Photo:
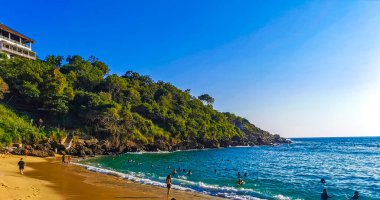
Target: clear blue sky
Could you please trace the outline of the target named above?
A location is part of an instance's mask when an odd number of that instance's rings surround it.
[[[229,111],[245,117],[263,129],[289,137],[334,136],[355,136],[380,135],[380,1],[275,1],[187,0],[162,1],[158,0],[114,1],[62,1],[2,1],[0,21],[36,40],[34,47],[41,59],[50,54],[61,55],[77,54],[86,57],[93,55],[109,64],[112,73],[122,74],[129,69],[149,75],[154,79],[167,81],[183,89],[191,89],[193,95],[208,93],[216,99],[215,108],[221,111]]]

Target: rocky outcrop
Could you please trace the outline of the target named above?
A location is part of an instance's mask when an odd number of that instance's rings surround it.
[[[86,156],[103,155],[110,155],[128,152],[149,151],[149,152],[160,151],[170,151],[194,149],[215,148],[234,146],[245,146],[268,145],[290,143],[290,141],[277,135],[273,135],[266,132],[262,132],[261,135],[251,133],[244,130],[241,130],[245,133],[245,137],[235,137],[231,140],[221,141],[214,140],[210,141],[200,140],[184,140],[175,144],[171,144],[167,141],[163,140],[158,140],[153,143],[143,145],[129,140],[122,144],[116,145],[107,140],[99,140],[93,137],[79,138],[72,141],[72,145],[67,149],[62,143],[55,141],[44,141],[32,146],[29,145],[23,148],[17,149],[13,151],[13,154],[23,155],[27,154],[33,156],[43,157],[54,156],[54,152],[61,154],[67,154],[80,157]]]

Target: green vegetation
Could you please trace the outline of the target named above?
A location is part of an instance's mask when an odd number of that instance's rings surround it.
[[[266,144],[274,141],[275,136],[259,129],[244,119],[228,113],[221,113],[212,108],[215,99],[206,93],[197,98],[191,95],[188,90],[183,91],[170,84],[161,81],[155,82],[148,76],[144,76],[128,70],[123,76],[114,75],[108,75],[109,70],[106,64],[93,57],[86,60],[79,56],[70,56],[65,59],[61,56],[49,56],[44,60],[30,60],[19,58],[0,60],[0,97],[4,97],[3,101],[14,110],[21,111],[36,121],[35,126],[44,126],[48,129],[64,129],[83,133],[101,140],[107,140],[114,146],[126,145],[131,142],[141,146],[163,144],[180,148],[215,147],[221,146],[251,144]],[[13,113],[7,107],[1,106],[2,112],[2,123],[7,125],[0,129],[3,143],[8,143],[12,140],[32,143],[54,134],[44,133]]]
[[[16,114],[10,109],[1,104],[0,105],[0,144],[4,144],[7,145],[13,142],[18,142],[33,143],[37,141],[41,140],[45,138],[45,134],[40,131],[39,129],[32,125],[30,121],[25,117],[21,117]]]

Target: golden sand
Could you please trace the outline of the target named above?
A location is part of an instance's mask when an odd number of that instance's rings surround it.
[[[68,199],[73,200],[100,199],[104,200],[113,199],[166,199],[166,189],[158,187],[138,184],[127,180],[116,177],[88,171],[80,167],[72,165],[61,164],[60,158],[55,158],[47,159],[32,157],[23,157],[26,164],[25,171],[23,176],[19,174],[17,163],[21,157],[17,156],[0,158],[0,200],[26,199],[35,200],[39,199],[43,200],[47,199],[51,200]],[[191,192],[172,190],[170,199],[174,198],[178,200],[213,199],[221,199],[218,198]]]

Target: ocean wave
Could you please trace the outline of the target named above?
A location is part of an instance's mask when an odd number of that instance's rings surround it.
[[[281,195],[275,195],[274,197],[279,200],[291,200],[291,198],[290,197],[286,197],[286,196],[279,194]]]
[[[259,198],[246,195],[236,195],[229,193],[218,193],[216,196],[220,197],[225,198],[236,200],[265,200],[267,199],[263,199]]]
[[[163,154],[174,153],[171,151],[157,151],[153,152],[147,151],[141,151],[137,152],[128,152],[128,154],[134,154],[138,155],[145,154]]]
[[[187,184],[197,189],[194,189],[173,183],[172,187],[173,189],[185,191],[197,192],[209,195],[217,196],[231,199],[240,200],[263,200],[263,199],[243,194],[246,193],[250,193],[254,192],[253,189],[239,188],[230,187],[224,186],[212,185],[201,182],[196,182],[190,181],[180,178],[172,178],[173,180],[183,184]],[[132,172],[128,173],[124,173],[112,170],[79,163],[72,163],[75,165],[80,166],[90,171],[114,176],[129,180],[138,183],[147,185],[151,185],[161,187],[166,187],[164,181],[167,177],[158,177],[159,180],[163,180],[163,182],[156,181],[146,178],[144,178],[145,174],[140,172],[141,173],[136,173]]]
[[[231,146],[228,148],[245,148],[256,147],[258,146]]]
[[[72,163],[74,164],[83,167],[88,170],[91,171],[104,174],[120,177],[137,183],[162,187],[166,187],[166,184],[161,182],[154,181],[146,178],[138,177],[140,176],[144,176],[144,174],[142,173],[137,173],[139,174],[134,173],[128,174],[119,172],[112,170],[92,166],[79,163]],[[175,189],[185,191],[195,191],[190,188],[182,187],[174,184],[172,188]]]

